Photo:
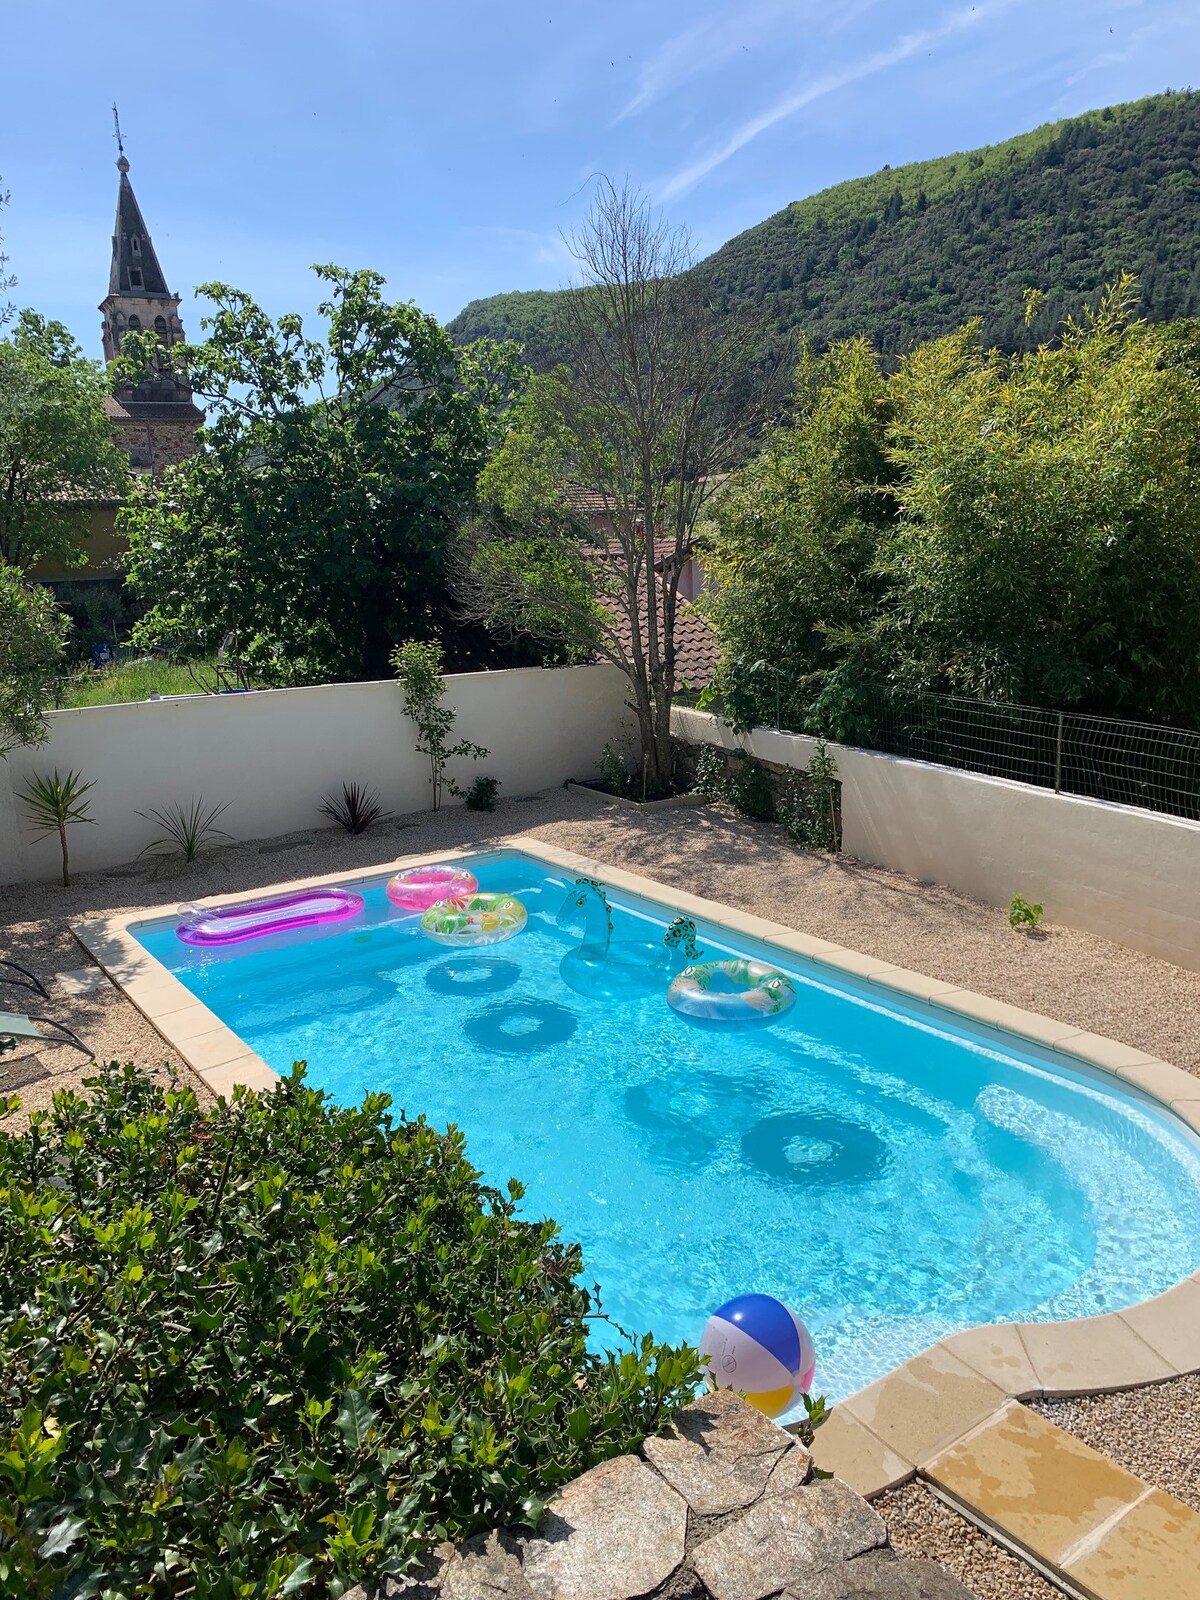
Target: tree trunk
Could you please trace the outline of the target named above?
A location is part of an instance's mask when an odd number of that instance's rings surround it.
[[[633,707],[638,725],[640,752],[638,779],[644,771],[650,784],[655,782],[656,760],[656,725],[654,709],[648,685],[638,677],[629,673],[633,696]]]
[[[670,726],[672,696],[660,685],[655,695],[653,737],[649,781],[662,793],[668,792],[671,786],[673,771],[673,751]]]

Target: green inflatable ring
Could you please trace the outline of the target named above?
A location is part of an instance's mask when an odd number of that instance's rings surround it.
[[[511,938],[526,926],[527,914],[524,904],[514,896],[492,892],[480,892],[475,894],[438,901],[423,913],[421,920],[422,931],[434,941],[453,947],[473,947],[494,944]]]

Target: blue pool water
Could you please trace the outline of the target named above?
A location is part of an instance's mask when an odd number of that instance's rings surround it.
[[[526,931],[497,947],[454,953],[432,942],[385,898],[382,879],[365,887],[366,912],[350,924],[259,939],[213,954],[191,950],[176,939],[173,919],[135,927],[137,938],[276,1070],[306,1058],[311,1081],[345,1104],[382,1089],[407,1113],[463,1127],[470,1157],[494,1184],[516,1175],[526,1186],[525,1214],[555,1216],[567,1238],[582,1241],[588,1280],[600,1282],[606,1309],[624,1327],[694,1343],[709,1312],[738,1291],[775,1293],[805,1317],[817,1344],[819,1390],[838,1399],[940,1337],[978,1322],[1076,1317],[1114,1310],[1165,1289],[1200,1266],[1200,1141],[1163,1112],[1084,1069],[1069,1072],[1015,1043],[1002,1045],[762,946],[699,926],[705,954],[764,954],[794,976],[800,996],[789,1014],[767,1027],[714,1031],[681,1019],[665,1004],[661,942],[671,909],[612,892],[614,932],[609,966],[596,970],[570,954],[580,943],[579,924],[557,925],[569,881],[530,857],[508,852],[471,862],[482,888],[517,893],[530,911]]]

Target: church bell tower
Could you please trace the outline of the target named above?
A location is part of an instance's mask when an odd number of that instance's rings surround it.
[[[185,338],[179,313],[180,297],[170,291],[129,179],[129,163],[122,148],[118,126],[118,168],[120,175],[108,292],[99,308],[103,316],[102,333],[105,361],[110,362],[118,356],[125,333],[136,330],[153,332],[164,352]],[[122,386],[106,402],[105,409],[114,422],[118,442],[128,449],[132,470],[160,476],[163,469],[194,454],[196,432],[204,418],[193,402],[190,388],[164,364],[162,368],[135,385]]]

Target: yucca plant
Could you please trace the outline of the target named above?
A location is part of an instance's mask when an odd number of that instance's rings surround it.
[[[202,796],[194,797],[187,807],[181,804],[137,813],[144,819],[155,823],[163,829],[163,834],[146,845],[140,854],[181,855],[185,864],[194,863],[207,843],[218,837],[231,840],[231,835],[213,825],[228,807],[228,803],[206,808]]]
[[[320,808],[321,812],[343,827],[350,835],[362,834],[378,821],[392,814],[384,811],[376,795],[357,782],[343,783],[341,796],[324,796]]]
[[[95,824],[96,819],[87,814],[91,803],[83,798],[94,785],[93,781],[84,782],[78,772],[71,770],[62,778],[56,768],[51,777],[37,776],[30,778],[19,798],[39,839],[56,833],[60,842],[62,858],[62,881],[64,887],[70,887],[67,828],[77,823]]]

